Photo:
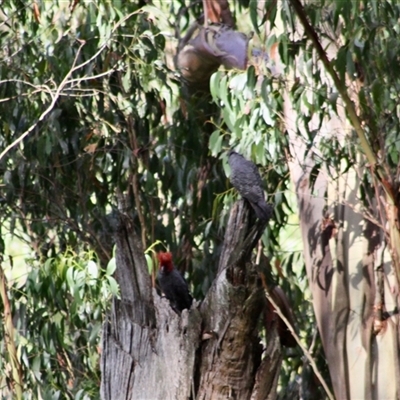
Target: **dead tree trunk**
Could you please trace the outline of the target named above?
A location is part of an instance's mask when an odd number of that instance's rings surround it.
[[[204,330],[213,333],[212,338],[202,346],[200,365],[200,384],[197,399],[247,399],[251,398],[255,382],[255,374],[260,366],[262,351],[258,334],[257,325],[260,314],[265,306],[265,297],[264,292],[260,284],[258,274],[251,262],[251,252],[256,245],[265,228],[265,224],[257,225],[252,224],[248,207],[242,202],[236,204],[230,215],[223,248],[219,264],[217,277],[201,307]],[[267,382],[267,376],[262,376],[258,382]],[[256,392],[263,391],[259,387]]]
[[[130,218],[121,214],[116,236],[117,250],[117,266],[116,277],[120,285],[121,299],[114,299],[111,313],[103,328],[102,376],[101,391],[102,399],[224,399],[274,399],[281,360],[279,338],[272,334],[268,344],[268,356],[262,360],[263,349],[258,335],[257,324],[265,303],[265,298],[258,274],[250,259],[252,251],[263,232],[266,224],[254,224],[251,218],[252,212],[245,202],[239,201],[232,210],[225,236],[224,245],[219,264],[217,278],[201,306],[195,303],[190,311],[184,310],[180,316],[173,311],[167,300],[161,298],[152,287],[142,247]]]

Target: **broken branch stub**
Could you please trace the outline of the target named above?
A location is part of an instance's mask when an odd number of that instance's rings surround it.
[[[226,232],[218,269],[218,275],[201,306],[204,330],[212,333],[209,340],[202,344],[199,369],[200,376],[197,399],[201,400],[231,398],[244,399],[261,399],[260,394],[269,393],[275,393],[277,380],[275,378],[281,362],[279,343],[274,354],[273,360],[262,361],[262,348],[258,334],[258,322],[262,311],[266,304],[264,293],[256,268],[251,264],[251,254],[266,226],[267,221],[254,223],[253,211],[245,200],[240,200],[232,208]],[[264,377],[266,373],[271,373],[273,378],[266,386],[258,381],[258,377]]]
[[[204,8],[209,20],[214,23],[218,23],[221,22],[226,25],[232,27],[234,26],[234,22],[232,14],[230,10],[228,0],[204,0],[203,3]]]
[[[196,350],[199,343],[201,324],[200,312],[194,307],[190,310],[184,310],[181,316],[175,313],[166,299],[160,297],[152,287],[141,241],[135,230],[132,218],[125,213],[120,213],[118,226],[116,230],[116,261],[117,267],[115,275],[120,287],[121,299],[113,298],[112,308],[103,326],[101,366],[102,377],[101,388],[101,396],[102,400],[123,399],[188,399],[193,391],[193,380]]]
[[[222,65],[229,70],[235,68],[243,70],[246,69],[248,60],[247,55],[249,38],[244,34],[236,31],[227,25],[219,24],[212,24],[206,27],[194,23],[179,46],[176,64],[184,80],[191,86],[195,86],[208,85],[209,77]]]

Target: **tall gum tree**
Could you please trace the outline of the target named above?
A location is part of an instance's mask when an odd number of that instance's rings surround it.
[[[291,18],[295,15],[294,30],[288,30],[293,42],[301,43],[292,64],[288,59],[285,75],[290,77],[285,99],[284,120],[290,142],[289,163],[297,197],[307,273],[313,297],[314,308],[336,398],[345,399],[359,399],[399,398],[398,254],[399,250],[399,234],[398,157],[393,155],[399,131],[399,115],[395,106],[393,88],[399,85],[399,75],[390,62],[393,42],[387,37],[400,26],[390,16],[398,15],[400,9],[392,2],[385,2],[375,6],[368,2],[356,1],[346,5],[339,2],[324,2],[318,6],[293,0],[288,2],[293,8],[283,13]],[[295,86],[304,88],[300,101]]]

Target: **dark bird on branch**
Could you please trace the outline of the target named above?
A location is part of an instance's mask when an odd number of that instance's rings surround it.
[[[231,170],[230,181],[244,199],[248,200],[255,212],[257,217],[258,218],[263,221],[268,221],[272,215],[272,206],[266,203],[264,193],[262,186],[262,180],[257,167],[254,163],[246,159],[241,155],[234,151],[230,151],[228,160]]]
[[[159,268],[158,279],[161,289],[165,296],[169,301],[172,308],[179,313],[184,309],[190,309],[193,299],[189,292],[188,285],[183,277],[174,267],[172,260],[172,254],[169,252],[161,252],[157,255],[159,262]]]

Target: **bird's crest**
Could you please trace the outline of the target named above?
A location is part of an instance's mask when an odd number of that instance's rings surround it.
[[[157,255],[160,265],[159,264],[160,270],[163,266],[164,267],[166,271],[172,271],[173,267],[172,258],[172,253],[170,252],[159,252]]]

